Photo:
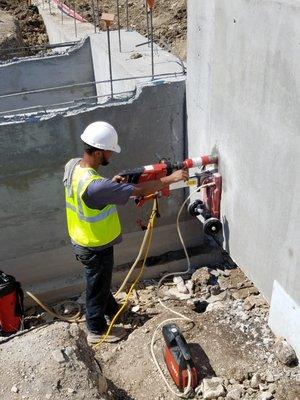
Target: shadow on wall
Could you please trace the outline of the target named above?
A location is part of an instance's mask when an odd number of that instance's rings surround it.
[[[230,254],[230,250],[229,241],[230,233],[229,224],[227,219],[226,216],[223,216],[222,218],[223,228],[222,243],[223,247],[226,251],[229,255]]]

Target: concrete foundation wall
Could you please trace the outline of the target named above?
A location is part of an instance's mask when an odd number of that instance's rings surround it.
[[[66,54],[37,58],[37,57],[20,60],[0,65],[0,96],[16,93],[79,83],[90,82],[94,82],[94,72],[91,53],[90,38],[87,38],[83,43],[78,45]],[[89,86],[66,88],[31,94],[0,98],[0,112],[15,109],[41,105],[49,105],[71,101],[84,97],[93,96],[97,95],[95,85],[89,85]]]
[[[299,306],[300,300],[300,279],[299,266],[300,258],[299,223],[300,201],[300,181],[298,175],[300,167],[300,103],[300,55],[299,50],[300,20],[300,6],[298,1],[274,1],[234,0],[225,2],[216,0],[188,0],[188,65],[187,98],[189,143],[190,156],[215,150],[220,156],[220,165],[224,180],[222,204],[225,244],[232,257],[254,282],[270,302],[274,279]],[[300,354],[300,341],[297,348]]]
[[[110,178],[124,168],[153,163],[156,159],[155,153],[176,160],[183,160],[184,152],[185,118],[185,79],[172,82],[143,87],[137,97],[130,102],[114,104],[52,117],[46,120],[32,119],[31,122],[0,125],[1,146],[0,163],[0,239],[1,246],[0,268],[15,275],[27,288],[31,286],[35,292],[46,293],[64,288],[56,297],[64,297],[73,291],[75,286],[82,283],[82,266],[74,258],[66,230],[64,196],[62,181],[64,164],[71,158],[82,155],[82,145],[80,135],[85,127],[90,123],[97,120],[104,120],[113,124],[119,133],[120,143],[122,150],[121,154],[112,157],[111,165],[103,169],[102,174]],[[150,255],[159,255],[182,248],[176,234],[175,219],[184,195],[182,190],[173,191],[171,198],[160,201],[160,211],[161,215]],[[142,217],[146,221],[149,214],[150,204],[138,210],[131,201],[127,206],[120,208],[120,215],[123,226],[124,240],[122,244],[116,247],[116,267],[131,262],[136,256],[143,235],[135,221]],[[198,220],[190,220],[186,214],[183,219],[183,233],[189,246],[198,246],[203,236]]]

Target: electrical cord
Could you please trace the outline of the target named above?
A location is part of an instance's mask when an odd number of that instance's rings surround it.
[[[130,296],[137,283],[140,279],[143,273],[149,251],[152,240],[154,225],[157,216],[158,210],[158,203],[157,198],[155,198],[153,204],[152,212],[151,213],[147,227],[147,230],[144,236],[144,239],[141,246],[140,251],[136,260],[128,273],[121,286],[123,289],[125,283],[127,282],[135,267],[142,256],[144,250],[146,248],[143,261],[140,271],[138,275],[131,286],[126,296],[123,304],[119,310],[113,318],[110,324],[106,333],[100,338],[99,342],[94,345],[93,348],[97,348],[106,340],[110,333],[116,321],[126,306],[128,302]],[[117,293],[121,291],[119,289]]]
[[[172,309],[164,304],[162,300],[159,296],[159,290],[161,286],[163,281],[167,278],[171,276],[183,275],[189,273],[191,270],[191,265],[190,260],[183,237],[181,231],[179,222],[181,214],[185,206],[192,196],[203,188],[212,185],[210,184],[205,184],[198,187],[193,191],[190,194],[184,201],[181,206],[177,215],[176,225],[179,238],[183,248],[186,257],[187,263],[187,268],[185,271],[169,273],[163,276],[158,283],[156,291],[158,301],[161,306],[166,310],[177,316],[176,318],[168,318],[163,321],[156,327],[152,337],[151,342],[150,348],[153,360],[160,374],[169,390],[175,395],[180,398],[186,398],[191,394],[192,390],[191,384],[192,382],[192,377],[189,365],[188,366],[188,383],[183,393],[179,393],[173,389],[167,380],[162,369],[159,364],[156,356],[154,351],[154,347],[156,340],[156,334],[161,327],[167,322],[176,321],[182,320],[194,323],[192,319]],[[195,389],[196,395],[199,391],[199,387]]]

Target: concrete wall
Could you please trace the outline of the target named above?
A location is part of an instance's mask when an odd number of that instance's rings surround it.
[[[70,85],[75,83],[94,82],[94,72],[91,51],[90,40],[88,37],[83,43],[78,45],[66,54],[37,58],[37,57],[20,60],[0,65],[0,107],[0,112],[10,110],[40,105],[48,105],[72,101],[84,97],[96,95],[95,85],[60,89],[56,90],[32,94],[7,97],[1,97],[3,95],[65,85]]]
[[[97,120],[104,120],[113,124],[119,132],[122,153],[112,158],[111,166],[105,168],[102,173],[106,176],[112,176],[124,168],[152,163],[156,161],[155,153],[180,161],[184,154],[185,110],[185,79],[172,82],[143,87],[138,97],[129,102],[79,111],[42,120],[32,118],[30,122],[0,125],[1,146],[0,151],[0,241],[1,245],[0,268],[15,275],[27,288],[32,287],[34,291],[46,294],[54,291],[54,297],[64,297],[74,291],[82,282],[82,266],[74,258],[66,230],[65,217],[64,192],[62,182],[63,168],[68,159],[82,155],[82,145],[80,135],[85,127],[90,123]],[[178,190],[167,200],[161,200],[160,210],[162,217],[158,222],[158,227],[154,239],[151,255],[158,255],[181,248],[174,223],[180,204],[183,200],[183,190]],[[132,202],[125,207],[119,209],[125,235],[123,243],[116,248],[116,266],[131,262],[135,258],[141,241],[142,235],[135,221],[142,216],[146,221],[149,210],[149,205],[138,211]],[[202,236],[199,222],[195,220],[190,220],[184,215],[183,232],[189,246],[200,245]],[[183,261],[180,268],[186,268]]]
[[[216,0],[188,0],[188,63],[187,100],[190,155],[196,155],[199,148],[204,152],[217,151],[220,156],[221,169],[224,179],[222,210],[224,225],[225,245],[233,258],[254,282],[270,302],[275,280],[299,307],[300,301],[300,275],[299,271],[300,253],[299,219],[300,205],[300,182],[298,172],[300,168],[300,103],[300,59],[299,46],[300,24],[300,5],[298,1],[234,0],[228,2]],[[294,344],[300,354],[299,334]],[[282,303],[281,308],[283,313],[287,303]],[[288,324],[293,325],[292,316]]]

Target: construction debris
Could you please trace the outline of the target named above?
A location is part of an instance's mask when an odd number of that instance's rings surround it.
[[[0,10],[6,11],[6,15],[13,16],[17,21],[20,31],[18,34],[19,38],[13,46],[5,46],[8,47],[13,47],[34,46],[46,44],[48,43],[48,38],[45,27],[44,22],[38,11],[37,7],[33,5],[29,5],[27,0],[0,0]],[[34,52],[23,51],[23,52],[14,55],[14,57],[27,55],[30,54],[34,54]],[[0,60],[5,58],[0,55]],[[1,13],[1,21],[3,19],[3,15]],[[6,21],[5,17],[3,21]]]
[[[190,347],[200,378],[199,399],[258,400],[295,400],[300,398],[300,372],[293,349],[282,339],[277,340],[267,325],[269,306],[260,294],[254,295],[258,291],[238,268],[230,270],[204,267],[194,273],[191,280],[176,279],[163,285],[160,291],[166,305],[184,314],[194,321],[194,325],[178,322]],[[54,322],[47,327],[41,327],[0,345],[0,370],[3,381],[0,391],[0,397],[8,400],[15,399],[17,395],[24,399],[43,398],[48,399],[75,398],[103,398],[103,392],[106,399],[167,400],[174,399],[161,379],[151,359],[149,348],[153,331],[160,322],[172,316],[160,307],[156,295],[156,281],[149,280],[139,283],[137,292],[131,299],[131,303],[123,317],[124,326],[129,334],[126,340],[113,344],[105,343],[95,350],[96,359],[101,367],[102,373],[94,359],[94,353],[87,345],[85,334],[81,329],[85,329],[84,324],[78,325]],[[162,355],[163,339],[159,338],[153,348],[167,377],[169,372],[165,368]],[[189,286],[192,281],[194,290],[190,293],[179,293],[178,286]],[[248,297],[235,299],[234,293],[250,288]],[[190,297],[182,301],[169,295],[171,289],[177,294]],[[35,312],[37,320],[41,324],[40,311],[36,307]],[[34,311],[31,307],[29,321],[34,321]],[[9,352],[11,356],[8,365],[5,355]],[[84,294],[77,299],[84,303]],[[65,302],[64,308],[74,303]],[[63,307],[60,302],[54,309]],[[19,360],[17,369],[12,366]],[[124,299],[125,292],[118,295]],[[30,351],[34,346],[35,352]],[[252,307],[245,307],[251,303]]]
[[[55,400],[68,398],[81,399],[107,399],[103,394],[107,387],[106,380],[101,374],[91,349],[87,344],[84,332],[77,325],[57,322],[50,325],[44,325],[30,332],[12,339],[0,345],[0,371],[1,377],[0,398],[5,400],[26,399],[48,399]]]

